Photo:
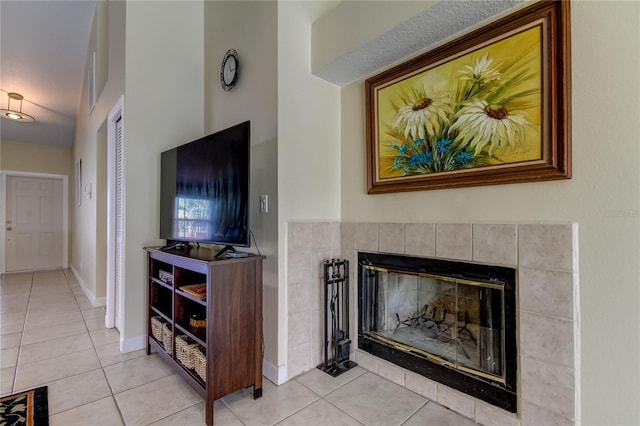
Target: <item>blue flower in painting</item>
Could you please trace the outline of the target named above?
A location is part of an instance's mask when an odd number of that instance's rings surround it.
[[[456,162],[460,164],[461,166],[465,166],[471,164],[473,160],[472,155],[470,152],[463,151],[458,154],[455,158]]]
[[[402,168],[403,164],[403,158],[401,157],[396,157],[393,162],[392,169],[394,170],[398,170]]]
[[[411,155],[407,162],[407,166],[414,167],[425,166],[429,163],[433,161],[433,157],[432,153],[428,151],[424,153],[415,153]]]
[[[452,141],[452,140],[441,138],[436,144],[436,148],[438,152],[443,153],[447,152],[450,148]]]
[[[398,155],[406,155],[409,151],[409,146],[405,145],[401,145],[401,146],[397,148]]]
[[[416,167],[420,165],[420,155],[422,154],[416,153],[410,156],[407,162],[407,165],[411,167]]]
[[[413,148],[417,148],[423,145],[425,141],[424,139],[419,139],[413,142]]]
[[[433,161],[433,156],[432,152],[428,151],[422,154],[423,160],[423,164],[425,164],[425,165]]]

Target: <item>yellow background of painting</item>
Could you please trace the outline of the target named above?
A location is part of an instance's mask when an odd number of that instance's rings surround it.
[[[520,92],[531,89],[541,89],[542,81],[541,27],[537,26],[470,53],[378,90],[378,133],[379,179],[403,176],[400,170],[391,170],[396,151],[390,144],[397,139],[389,135],[398,108],[405,105],[402,99],[407,99],[407,94],[412,93],[412,87],[426,88],[427,93],[454,92],[460,75],[459,71],[467,65],[473,66],[484,54],[493,59],[491,69],[503,63],[509,63],[518,58],[529,61],[527,69],[534,77],[518,85],[515,90],[506,93]],[[539,92],[520,99],[532,105],[529,109],[522,110],[524,118],[533,126],[526,128],[524,149],[519,145],[514,152],[508,151],[504,154],[497,150],[490,164],[502,164],[536,160],[542,158],[541,112],[542,96]]]

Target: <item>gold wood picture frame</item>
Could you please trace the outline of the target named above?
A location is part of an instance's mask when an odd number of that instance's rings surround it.
[[[367,188],[369,194],[565,179],[571,178],[570,1],[541,1],[367,79],[365,83],[367,167]]]

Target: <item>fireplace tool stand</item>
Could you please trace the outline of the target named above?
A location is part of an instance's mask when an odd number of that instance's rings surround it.
[[[351,343],[349,336],[349,260],[331,259],[325,261],[324,268],[324,338],[323,342],[324,360],[317,368],[335,377],[358,365],[349,359]]]

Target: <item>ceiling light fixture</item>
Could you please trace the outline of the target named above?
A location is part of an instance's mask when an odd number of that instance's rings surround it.
[[[22,112],[22,102],[24,98],[22,95],[14,92],[8,92],[8,102],[7,109],[0,109],[1,117],[9,120],[21,122],[34,122],[35,118],[27,114]],[[20,107],[19,111],[13,110],[11,109],[10,104],[12,99],[20,102]]]

